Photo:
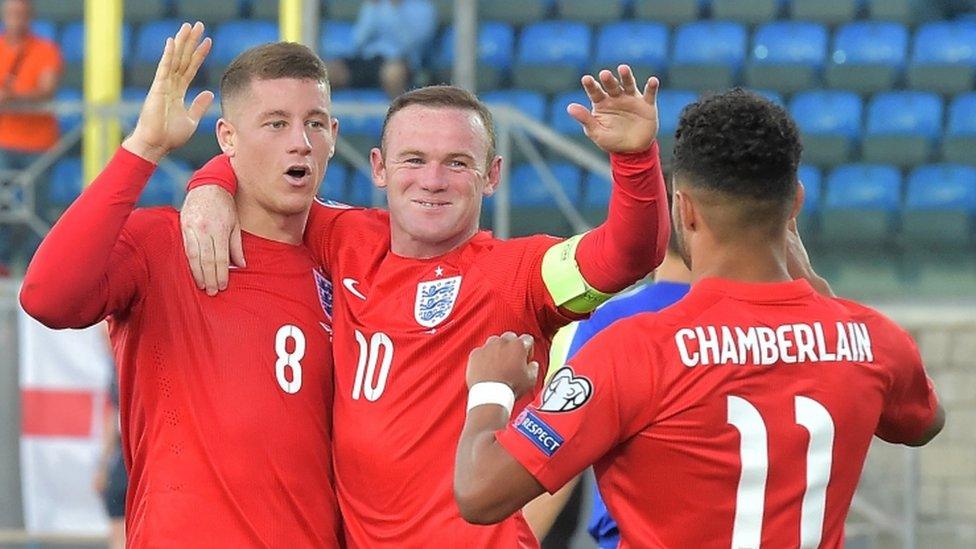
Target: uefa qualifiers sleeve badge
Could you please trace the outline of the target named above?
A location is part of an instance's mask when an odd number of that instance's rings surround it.
[[[545,389],[542,396],[542,401],[538,409],[540,411],[554,413],[571,411],[579,408],[589,400],[592,394],[593,388],[592,382],[586,377],[576,375],[570,366],[564,366],[553,375]]]

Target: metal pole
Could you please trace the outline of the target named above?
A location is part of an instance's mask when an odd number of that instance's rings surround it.
[[[478,40],[477,21],[477,0],[455,0],[453,24],[455,29],[454,42],[455,59],[452,69],[452,83],[473,92],[477,92],[477,44]]]
[[[502,166],[499,185],[494,195],[495,199],[493,219],[493,233],[497,238],[506,239],[510,237],[510,173],[511,169],[510,164],[512,145],[511,133],[512,128],[505,116],[495,120],[498,138],[498,153],[502,158]]]
[[[904,450],[906,468],[904,498],[903,503],[904,507],[903,512],[904,516],[903,525],[903,549],[917,549],[917,536],[918,518],[917,513],[919,490],[920,462],[918,449],[909,448]]]
[[[83,148],[82,146],[84,179],[86,185],[91,182],[107,162],[120,142],[120,125],[117,116],[107,116],[95,111],[118,103],[121,90],[121,50],[122,0],[85,0],[85,14],[84,97],[86,105]]]
[[[281,40],[302,43],[317,53],[318,45],[318,27],[320,4],[317,0],[279,0],[279,35]]]

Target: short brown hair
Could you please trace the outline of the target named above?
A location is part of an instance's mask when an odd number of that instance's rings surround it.
[[[269,80],[285,78],[306,79],[318,82],[325,86],[327,94],[330,87],[326,65],[312,50],[301,44],[290,42],[277,42],[260,45],[246,50],[233,59],[224,72],[220,82],[221,109],[225,109],[227,100],[235,97],[248,90],[252,80]]]
[[[387,127],[394,114],[410,105],[419,105],[437,108],[451,108],[474,111],[482,121],[485,127],[488,139],[487,160],[489,166],[495,155],[495,136],[491,111],[474,94],[460,87],[449,85],[432,85],[419,88],[402,94],[395,98],[388,109],[382,128],[381,139],[381,145],[385,146],[385,139]]]

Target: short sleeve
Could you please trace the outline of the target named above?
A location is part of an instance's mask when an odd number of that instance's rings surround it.
[[[891,379],[885,398],[884,407],[876,432],[877,436],[891,443],[909,443],[920,439],[933,422],[938,405],[938,400],[931,381],[926,374],[918,348],[908,333],[892,324],[893,342],[890,359],[891,367],[890,371]]]
[[[548,491],[552,493],[619,444],[647,426],[653,416],[653,377],[648,357],[652,355],[643,344],[638,350],[632,345],[621,345],[620,341],[636,341],[630,334],[633,324],[625,321],[601,332],[561,369],[554,373],[539,396],[503,430],[496,433],[496,438]]]

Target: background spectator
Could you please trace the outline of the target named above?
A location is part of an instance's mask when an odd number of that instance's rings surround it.
[[[333,87],[373,88],[380,87],[392,98],[406,91],[412,77],[421,66],[423,53],[434,36],[437,20],[436,10],[429,0],[366,0],[361,6],[354,29],[356,52],[355,57],[330,61],[328,66],[330,78]]]

